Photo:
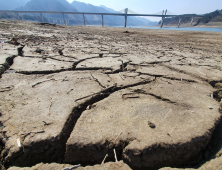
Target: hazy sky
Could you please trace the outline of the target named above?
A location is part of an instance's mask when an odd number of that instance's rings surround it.
[[[202,14],[211,12],[217,9],[222,9],[222,0],[76,0],[78,1],[92,4],[98,6],[100,5],[104,5],[117,11],[119,11],[125,8],[128,8],[138,13],[151,14],[153,14],[161,11],[166,9],[170,11],[175,14],[184,14],[191,13]],[[74,0],[68,0],[67,1],[71,2]]]

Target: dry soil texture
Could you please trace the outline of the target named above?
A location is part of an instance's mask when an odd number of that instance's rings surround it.
[[[222,75],[222,33],[154,30],[69,26],[62,26],[27,22],[7,21],[0,20],[0,27],[0,68],[1,72],[0,89],[1,162],[7,168],[12,166],[23,167],[45,168],[52,165],[39,163],[62,163],[51,166],[59,168],[65,167],[61,164],[81,164],[82,166],[100,164],[106,157],[105,162],[121,160],[125,163],[108,164],[113,167],[119,166],[129,170],[128,164],[132,169],[157,169],[165,167],[198,167],[206,161],[221,155],[222,134],[221,121]]]

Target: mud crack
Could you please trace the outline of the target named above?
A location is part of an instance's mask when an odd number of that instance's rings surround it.
[[[57,162],[61,162],[63,161],[66,150],[66,144],[71,134],[71,133],[75,127],[76,123],[84,111],[91,107],[96,103],[106,98],[111,94],[119,90],[140,85],[145,84],[153,82],[149,80],[145,80],[138,83],[128,85],[119,87],[115,84],[112,86],[102,90],[102,91],[93,94],[76,100],[76,102],[80,102],[78,106],[74,107],[71,113],[64,124],[64,125],[60,134],[54,139],[52,139],[42,140],[34,143],[30,146],[26,146],[25,149],[22,149],[14,155],[8,159],[6,154],[5,161],[5,166],[8,167],[12,165],[15,166],[25,167],[28,166],[32,166],[36,164],[41,162],[48,163]],[[118,158],[120,156],[123,149],[118,149],[117,147],[117,154]],[[44,152],[40,153],[36,153],[31,151],[37,151],[40,150],[44,150]],[[87,99],[85,101],[81,103],[82,102],[79,101],[83,99]],[[39,84],[38,82],[34,87]],[[28,157],[30,159],[25,159]],[[39,82],[42,83],[44,82]]]
[[[174,102],[166,98],[164,98],[160,96],[156,95],[152,93],[148,93],[143,90],[139,89],[135,89],[137,90],[133,90],[134,92],[142,94],[149,95],[155,97],[155,98],[166,102],[169,103],[177,105],[179,104],[176,102]]]
[[[203,81],[208,81],[208,79],[201,77],[195,74],[190,73],[183,70],[178,69],[171,66],[165,65],[163,63],[162,67],[163,66],[172,70],[175,71],[185,74],[186,74],[199,79]]]
[[[0,64],[0,78],[4,72],[8,70],[13,63],[14,58],[18,57],[16,55],[12,55],[12,56],[7,57],[5,63],[4,62],[1,66]],[[22,56],[23,54],[23,50],[24,46],[17,48],[18,54],[18,56]]]
[[[107,88],[101,84],[98,79],[96,79],[91,73],[91,76],[95,82],[96,82],[103,88]]]

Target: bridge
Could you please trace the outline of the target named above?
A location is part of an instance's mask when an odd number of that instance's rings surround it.
[[[182,17],[191,17],[191,26],[194,18],[195,17],[203,17],[203,15],[190,14],[184,15],[167,14],[167,10],[164,11],[163,9],[162,14],[139,14],[127,8],[126,9],[119,11],[116,13],[100,13],[82,12],[68,12],[50,11],[20,11],[4,10],[0,10],[0,13],[13,13],[17,15],[17,17],[19,13],[27,14],[27,13],[31,14],[30,13],[36,14],[34,13],[40,14],[43,23],[44,21],[44,19],[42,14],[60,14],[63,16],[64,24],[65,26],[66,24],[65,15],[70,14],[78,14],[83,15],[84,25],[86,25],[85,19],[85,15],[101,15],[102,19],[102,26],[104,26],[104,16],[107,15],[120,16],[124,16],[124,27],[128,26],[127,25],[127,17],[133,16],[142,17],[140,16],[147,17],[158,17],[162,18],[161,22],[160,27],[163,27],[164,21],[165,18],[170,17],[179,17],[178,26],[179,28],[181,23]]]

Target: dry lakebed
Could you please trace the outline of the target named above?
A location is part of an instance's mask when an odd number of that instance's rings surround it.
[[[120,169],[127,170],[134,169],[167,170],[184,168],[213,169],[222,169],[222,102],[222,33],[210,32],[175,31],[125,28],[94,27],[53,25],[54,24],[0,20],[0,131],[1,169],[18,170],[73,169],[82,170],[105,169],[115,170]]]

